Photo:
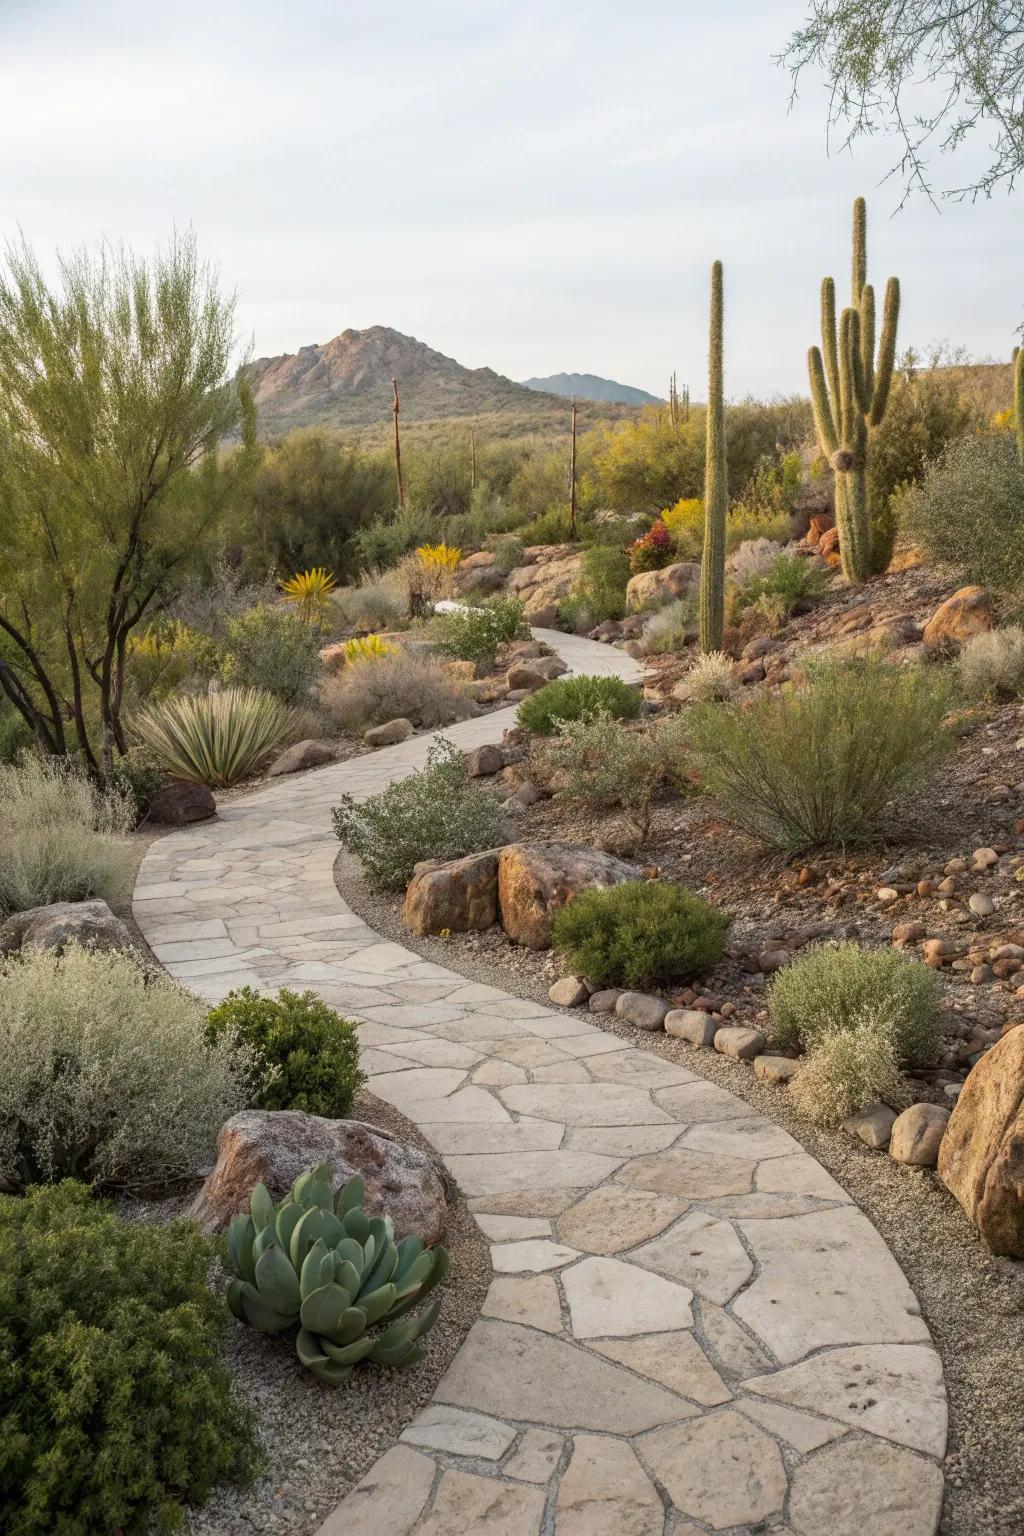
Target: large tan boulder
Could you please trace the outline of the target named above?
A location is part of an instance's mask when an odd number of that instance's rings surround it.
[[[536,623],[539,618],[550,621],[559,602],[571,593],[581,573],[582,553],[560,553],[557,558],[538,559],[533,563],[516,567],[507,577],[506,588],[522,600],[527,620]]]
[[[939,1149],[937,1173],[962,1206],[994,1253],[1024,1259],[1024,1026],[1008,1032],[992,1049],[982,1056],[969,1075],[955,1105]]]
[[[219,1132],[217,1162],[187,1213],[207,1235],[224,1230],[235,1213],[248,1210],[251,1191],[261,1181],[275,1200],[280,1199],[304,1170],[323,1163],[331,1165],[334,1193],[352,1176],[359,1173],[366,1183],[365,1210],[370,1217],[389,1214],[394,1222],[396,1240],[415,1234],[430,1246],[441,1240],[447,1211],[444,1186],[437,1166],[425,1153],[377,1128],[359,1121],[333,1120],[296,1111],[269,1111],[246,1110],[229,1119]]]
[[[132,951],[135,947],[133,938],[125,923],[113,913],[105,901],[98,898],[79,902],[62,902],[29,909],[13,915],[0,924],[0,955],[12,954],[22,949],[49,949],[61,953],[69,944],[104,951]]]
[[[515,843],[502,849],[498,864],[498,902],[502,927],[513,942],[540,951],[550,947],[552,922],[555,912],[583,890],[594,886],[607,887],[643,878],[642,868],[589,847]]]
[[[957,648],[974,636],[991,630],[995,624],[992,596],[978,585],[961,588],[941,604],[924,628],[923,641],[928,650],[945,650]]]
[[[677,598],[685,597],[700,585],[700,562],[678,562],[658,570],[638,573],[629,580],[626,590],[627,609],[635,610],[663,605]]]
[[[468,855],[452,862],[424,861],[416,865],[405,895],[403,915],[406,926],[417,935],[487,930],[497,921],[498,849]]]

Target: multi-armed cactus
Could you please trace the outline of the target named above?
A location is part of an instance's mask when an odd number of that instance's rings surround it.
[[[720,651],[723,643],[726,522],[728,501],[723,368],[723,270],[721,261],[714,261],[712,269],[709,346],[709,376],[706,421],[705,478],[704,504],[705,523],[700,592],[700,648],[705,654]]]
[[[854,583],[865,579],[872,571],[872,534],[867,475],[871,435],[884,419],[893,374],[900,298],[899,280],[888,279],[883,309],[881,336],[876,356],[876,310],[874,288],[867,283],[867,220],[865,199],[856,198],[853,207],[853,234],[851,303],[840,315],[837,333],[835,283],[831,277],[824,278],[821,291],[822,348],[811,347],[808,357],[812,403],[820,446],[835,472],[835,504],[843,574]]]

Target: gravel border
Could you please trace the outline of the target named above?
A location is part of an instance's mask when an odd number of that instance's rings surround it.
[[[906,1168],[841,1133],[820,1130],[789,1110],[784,1089],[760,1083],[751,1068],[667,1036],[640,1031],[609,1014],[587,1015],[589,1022],[629,1040],[634,1047],[665,1057],[724,1087],[795,1137],[844,1187],[882,1235],[917,1296],[943,1362],[950,1413],[946,1467],[947,1483],[939,1536],[1020,1536],[1024,1526],[1024,1421],[1020,1395],[1024,1369],[1024,1264],[989,1255],[963,1212],[932,1171]],[[441,939],[414,937],[401,922],[401,902],[370,890],[355,859],[343,851],[335,864],[336,883],[342,898],[380,934],[477,982],[489,984],[551,1006],[535,964],[518,970],[460,946],[457,953]]]

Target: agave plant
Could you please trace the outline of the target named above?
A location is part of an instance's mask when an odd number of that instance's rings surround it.
[[[325,568],[317,567],[294,575],[287,580],[278,583],[284,600],[297,606],[304,617],[312,618],[321,613],[327,605],[331,593],[335,590],[336,582],[333,574]]]
[[[365,636],[353,638],[343,642],[342,653],[346,662],[350,664],[359,661],[379,659],[395,654],[396,647],[384,641],[376,633]]]
[[[237,1214],[229,1225],[228,1244],[234,1275],[226,1296],[233,1315],[262,1332],[277,1333],[299,1324],[296,1350],[301,1363],[333,1388],[341,1384],[363,1358],[392,1367],[412,1365],[424,1357],[422,1339],[438,1317],[440,1298],[416,1316],[410,1310],[439,1284],[449,1269],[449,1255],[441,1245],[429,1250],[414,1236],[395,1245],[390,1217],[368,1218],[363,1208],[365,1185],[357,1175],[347,1182],[332,1201],[331,1166],[322,1165],[304,1172],[276,1207],[264,1184],[258,1184],[251,1195],[249,1215]]]
[[[171,697],[140,714],[134,723],[136,733],[150,750],[160,766],[175,777],[214,787],[228,786],[249,774],[278,745],[292,724],[292,712],[272,695],[257,689],[227,689],[215,694]]]

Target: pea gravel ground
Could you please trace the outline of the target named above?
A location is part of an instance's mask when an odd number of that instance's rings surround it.
[[[631,1045],[671,1059],[728,1089],[794,1136],[850,1194],[884,1238],[915,1291],[943,1361],[950,1411],[946,1494],[940,1536],[1023,1536],[1024,1518],[1024,1264],[990,1255],[958,1206],[932,1171],[906,1169],[839,1132],[822,1131],[789,1111],[784,1089],[760,1083],[752,1069],[669,1037],[640,1031],[610,1015],[588,1015],[592,1022],[631,1041]],[[343,853],[334,867],[341,897],[379,933],[476,981],[501,987],[551,1007],[536,956],[519,966],[505,945],[459,946],[457,958],[443,940],[412,936],[402,923],[400,902],[371,891],[354,859]]]

